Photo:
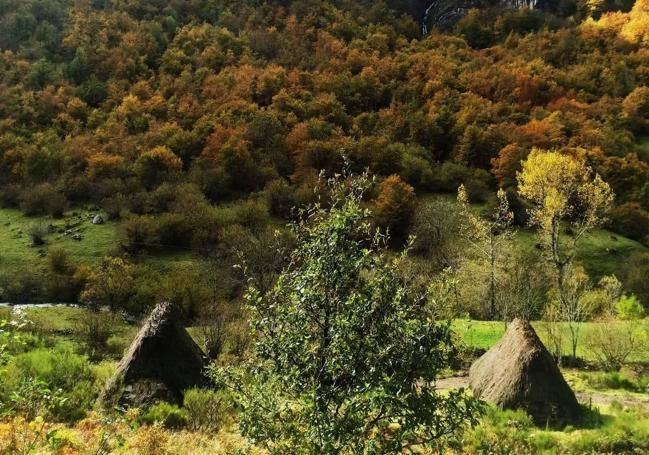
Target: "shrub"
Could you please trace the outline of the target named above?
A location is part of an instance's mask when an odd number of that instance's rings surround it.
[[[31,225],[28,230],[28,234],[31,240],[33,246],[41,246],[45,244],[45,237],[47,233],[43,227],[39,225]]]
[[[61,217],[67,208],[68,204],[67,200],[64,195],[60,193],[51,185],[46,183],[34,187],[24,192],[21,197],[20,207],[28,216],[43,215],[48,214],[54,217]]]
[[[99,308],[103,306],[107,306],[111,309],[122,309],[127,306],[135,291],[140,289],[135,282],[135,269],[133,265],[121,258],[117,257],[107,257],[88,274],[86,286],[79,299],[92,308]]]
[[[54,273],[64,275],[71,271],[71,266],[69,260],[69,255],[67,251],[61,248],[50,248],[48,251],[47,258],[49,265],[50,270]]]
[[[166,275],[158,284],[157,301],[168,301],[172,303],[181,310],[181,314],[185,320],[192,319],[200,306],[205,304],[211,297],[209,288],[205,285],[204,281],[198,272],[189,268],[177,268],[173,274]]]
[[[232,399],[225,391],[214,391],[207,389],[196,389],[189,389],[185,392],[183,405],[187,413],[188,428],[193,431],[219,431],[229,419],[231,411],[230,403]]]
[[[182,161],[170,150],[164,146],[159,146],[145,152],[140,155],[137,160],[135,166],[135,170],[143,183],[150,187],[159,183],[163,180],[169,178],[182,169]]]
[[[445,268],[453,262],[453,258],[460,252],[457,243],[459,224],[458,203],[444,199],[436,199],[420,206],[415,215],[409,234],[415,237],[413,248],[413,253],[427,257],[439,268]]]
[[[523,411],[500,410],[490,407],[478,426],[466,432],[463,438],[462,447],[470,453],[531,453],[531,442],[529,438],[529,431],[534,427],[531,417]]]
[[[74,302],[78,301],[79,295],[84,286],[83,282],[78,280],[73,276],[56,274],[54,273],[48,273],[42,276],[42,294],[48,301],[57,302]]]
[[[21,189],[19,185],[8,184],[0,187],[0,206],[5,207],[17,207],[20,202]]]
[[[415,194],[413,187],[404,182],[400,177],[396,175],[389,176],[380,184],[376,201],[374,205],[374,213],[377,224],[383,228],[390,230],[391,234],[398,238],[404,234],[404,230],[408,228],[409,226],[417,204]]]
[[[113,327],[115,323],[115,315],[109,312],[105,312],[88,310],[83,312],[77,323],[78,330],[85,344],[87,354],[92,358],[99,358],[99,355],[107,350],[108,346],[108,341],[113,332]]]
[[[646,279],[649,273],[649,253],[645,252],[636,252],[629,256],[622,271],[622,280],[625,286],[625,288],[637,296],[641,303],[646,304],[649,300],[649,280]]]
[[[586,346],[603,367],[614,370],[619,370],[633,351],[640,347],[641,341],[637,328],[629,325],[624,325],[610,321],[597,324],[589,334],[585,337]]]
[[[9,390],[19,390],[22,384],[26,384],[28,391],[34,388],[28,384],[33,381],[42,381],[53,394],[62,395],[66,399],[56,403],[49,411],[55,419],[63,421],[72,421],[82,418],[91,407],[94,400],[95,394],[93,387],[94,377],[87,357],[75,354],[68,345],[59,345],[53,349],[47,349],[41,348],[17,355],[7,367],[6,381]]]
[[[649,448],[649,423],[647,417],[637,412],[629,411],[622,413],[618,413],[610,423],[596,430],[578,432],[574,438],[565,439],[562,449],[562,453],[571,454],[600,453],[646,453]]]
[[[197,323],[198,327],[197,331],[203,348],[209,359],[213,360],[217,359],[224,350],[225,345],[228,335],[228,328],[236,316],[236,306],[227,304],[220,302],[211,302],[201,306]]]
[[[265,189],[266,200],[271,214],[286,219],[290,219],[292,215],[292,210],[297,204],[297,200],[294,189],[285,181],[280,179],[269,182]]]
[[[102,206],[109,220],[118,220],[127,214],[130,208],[130,202],[128,198],[120,193],[113,196],[106,198],[102,201]]]
[[[153,250],[159,248],[159,240],[157,232],[156,223],[155,219],[149,216],[132,216],[122,224],[123,239],[122,248],[129,253],[136,253]]]
[[[30,302],[38,295],[42,292],[43,276],[39,271],[32,268],[22,268],[12,274],[0,276],[0,295],[4,301],[8,301],[14,303],[26,303]]]
[[[155,219],[155,237],[162,248],[175,248],[188,246],[191,242],[191,228],[188,221],[184,215],[173,213],[164,213]]]
[[[580,374],[580,377],[592,388],[600,390],[613,389],[620,389],[632,391],[634,392],[639,391],[639,386],[632,381],[625,377],[620,372],[614,371],[616,372],[607,372],[585,373]]]
[[[187,425],[187,412],[175,405],[162,401],[151,406],[145,414],[140,417],[140,422],[151,425],[158,423],[169,429],[180,429]]]
[[[609,227],[614,231],[635,240],[644,241],[649,233],[649,212],[643,209],[639,203],[625,203],[611,210],[609,217]]]
[[[644,309],[638,299],[633,295],[623,295],[616,304],[615,309],[617,315],[619,319],[626,320],[636,320],[641,319],[644,315]]]
[[[264,200],[246,200],[233,206],[234,214],[236,222],[252,230],[257,230],[268,224],[268,209]]]

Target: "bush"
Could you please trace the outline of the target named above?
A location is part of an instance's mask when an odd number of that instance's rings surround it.
[[[23,268],[10,275],[4,275],[0,276],[0,295],[3,301],[7,301],[13,303],[29,303],[42,292],[43,276],[39,271],[32,268]]]
[[[45,384],[51,392],[66,397],[54,406],[49,411],[55,419],[63,421],[73,421],[82,418],[91,407],[95,397],[95,392],[93,388],[94,376],[89,363],[87,357],[75,354],[69,345],[59,345],[53,349],[40,348],[18,355],[7,365],[6,382],[5,386],[10,390],[19,390],[22,384],[28,384],[36,380],[40,381]]]
[[[48,251],[47,258],[49,265],[50,270],[54,273],[64,275],[71,271],[71,266],[69,260],[69,255],[67,251],[61,248],[50,248]]]
[[[266,186],[265,190],[266,200],[271,214],[286,219],[290,219],[292,215],[292,210],[297,204],[297,200],[294,189],[284,180],[273,180]]]
[[[641,340],[637,328],[626,324],[624,325],[610,321],[597,324],[590,333],[586,335],[585,342],[587,347],[604,368],[618,371],[624,364],[633,351],[637,349],[641,346]]]
[[[30,189],[24,192],[21,197],[20,208],[29,216],[43,215],[48,214],[54,217],[58,218],[62,216],[68,205],[67,199],[50,184],[41,184]]]
[[[150,251],[159,248],[159,240],[157,232],[156,223],[155,219],[149,216],[133,216],[124,222],[122,227],[123,237],[123,241],[122,246],[125,251],[135,254],[144,251]]]
[[[521,410],[514,411],[508,410],[503,411],[490,407],[478,426],[467,432],[463,437],[462,446],[470,453],[500,453],[504,454],[515,453],[532,453],[531,442],[529,438],[529,431],[534,427],[531,417]]]
[[[18,206],[20,202],[21,189],[19,185],[8,184],[0,187],[0,206],[5,207],[9,207],[13,208]]]
[[[414,217],[409,234],[415,237],[413,248],[413,253],[429,258],[437,268],[442,269],[449,266],[459,253],[459,245],[457,244],[459,228],[459,222],[458,206],[456,202],[439,198],[421,205]]]
[[[637,296],[641,303],[646,304],[649,300],[649,280],[646,278],[649,273],[649,253],[645,252],[636,252],[629,256],[624,268],[620,272],[623,274],[622,279],[625,288]]]
[[[31,225],[28,230],[28,234],[32,242],[32,246],[41,246],[46,243],[45,238],[47,232],[42,226],[38,225]]]
[[[191,228],[188,221],[184,215],[173,213],[164,213],[155,219],[155,233],[151,240],[156,239],[162,248],[175,248],[188,246],[191,242]]]
[[[569,454],[602,453],[646,453],[649,448],[649,423],[646,416],[632,411],[617,414],[612,422],[594,431],[584,431],[577,433],[575,438],[567,439],[562,448],[562,453]]]
[[[187,412],[175,405],[163,401],[157,403],[150,407],[146,413],[140,417],[140,422],[151,425],[157,423],[161,424],[168,429],[179,429],[185,427],[187,423]]]
[[[183,405],[187,413],[188,428],[193,431],[212,431],[217,432],[229,419],[231,411],[230,403],[232,399],[225,391],[214,391],[207,389],[190,389],[185,392]]]
[[[113,327],[116,321],[115,315],[109,312],[105,312],[88,310],[83,312],[77,324],[79,332],[85,344],[87,354],[92,358],[96,359],[100,357],[100,354],[106,351],[108,347],[108,341],[113,333]]]
[[[642,391],[637,384],[625,377],[619,372],[608,372],[586,373],[580,374],[580,378],[584,380],[588,385],[594,389],[600,390],[613,389],[621,389],[635,392]]]
[[[119,194],[106,198],[102,202],[102,206],[109,220],[118,220],[127,214],[130,208],[130,202],[128,198],[123,194],[119,193]]]
[[[644,241],[649,233],[649,212],[643,209],[639,203],[625,203],[611,210],[609,217],[609,226],[613,231],[635,240]]]
[[[409,226],[417,204],[414,188],[406,183],[398,175],[393,175],[388,177],[380,184],[377,197],[374,206],[374,213],[377,224],[384,229],[388,229],[393,236],[399,239],[403,236],[404,232]]]
[[[644,309],[638,299],[633,295],[623,295],[616,304],[615,309],[617,315],[619,319],[626,320],[638,320],[644,317]]]

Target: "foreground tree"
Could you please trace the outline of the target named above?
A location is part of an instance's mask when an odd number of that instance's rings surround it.
[[[438,373],[453,362],[456,353],[449,324],[436,319],[434,305],[425,293],[410,288],[400,274],[397,260],[388,259],[384,251],[387,238],[371,231],[370,212],[361,208],[361,200],[368,181],[364,178],[332,181],[333,203],[328,210],[316,205],[304,214],[304,220],[294,227],[297,245],[286,268],[273,288],[264,295],[252,288],[247,296],[255,338],[254,355],[248,364],[237,370],[231,368],[214,371],[215,379],[232,389],[242,408],[240,427],[244,435],[274,453],[325,454],[354,453],[397,453],[415,446],[431,446],[475,419],[479,405],[461,390],[442,395],[437,393],[434,383]]]

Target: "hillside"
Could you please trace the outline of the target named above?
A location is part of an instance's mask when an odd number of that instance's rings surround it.
[[[649,374],[649,0],[190,0],[0,0],[0,454],[383,454],[576,454],[649,452],[649,418],[645,393]],[[498,382],[499,394],[490,395],[466,378],[471,366],[504,335],[506,326],[522,328],[503,349],[508,368],[482,356],[481,385]],[[571,410],[563,413],[547,385],[551,376]]]

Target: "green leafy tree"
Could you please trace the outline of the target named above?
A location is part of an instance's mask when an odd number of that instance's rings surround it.
[[[303,214],[303,221],[294,226],[297,246],[290,257],[290,262],[270,291],[264,294],[252,288],[247,297],[255,339],[253,359],[242,367],[214,370],[214,378],[232,389],[242,411],[239,425],[244,435],[274,453],[325,454],[354,453],[362,454],[399,453],[415,446],[430,446],[474,421],[480,405],[461,390],[445,394],[436,393],[435,380],[439,372],[450,365],[456,354],[449,323],[437,320],[434,300],[407,285],[399,269],[399,259],[389,259],[384,250],[387,238],[372,231],[370,212],[362,208],[361,200],[368,183],[366,177],[330,181],[334,201],[328,210],[317,204]]]
[[[461,185],[458,189],[458,200],[466,222],[461,225],[460,231],[462,236],[468,241],[487,271],[488,281],[489,318],[496,318],[498,310],[503,299],[498,292],[498,288],[502,288],[502,284],[498,282],[499,272],[506,268],[507,258],[513,235],[512,226],[514,215],[510,210],[506,194],[501,188],[497,193],[497,205],[488,218],[483,218],[471,211],[465,187]]]

